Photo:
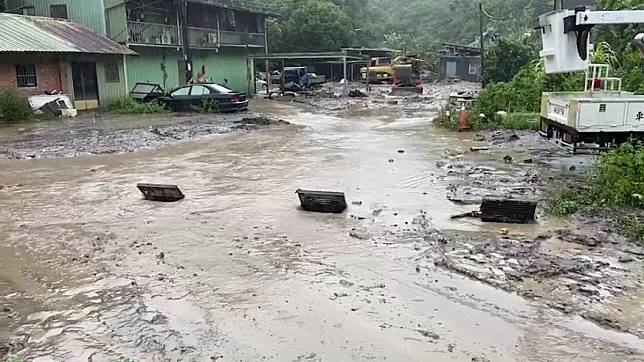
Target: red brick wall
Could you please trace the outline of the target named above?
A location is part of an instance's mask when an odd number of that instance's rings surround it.
[[[31,55],[23,56],[8,56],[0,55],[0,88],[16,89],[28,95],[39,94],[46,91],[57,90],[61,90],[68,93],[67,86],[68,83],[65,63],[60,59],[55,56],[35,56]],[[16,78],[16,64],[35,64],[37,79],[37,87],[33,88],[18,88]]]

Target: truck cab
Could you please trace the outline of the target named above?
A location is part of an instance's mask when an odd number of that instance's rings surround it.
[[[308,75],[306,67],[284,67],[284,85],[288,87],[292,83],[301,89],[305,89],[309,87],[309,82]]]

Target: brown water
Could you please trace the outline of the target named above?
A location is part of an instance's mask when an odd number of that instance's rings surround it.
[[[424,210],[433,228],[493,232],[500,226],[463,220],[451,221],[449,215],[471,210],[471,206],[458,206],[445,199],[445,184],[436,165],[446,148],[469,148],[471,135],[448,133],[430,128],[431,114],[402,118],[398,109],[353,111],[350,117],[310,112],[277,103],[259,102],[257,108],[285,119],[300,127],[275,128],[181,143],[164,149],[129,154],[27,161],[0,161],[0,185],[15,185],[0,191],[0,308],[0,343],[11,342],[10,355],[45,360],[100,361],[126,357],[147,361],[176,360],[221,360],[225,361],[466,360],[483,357],[493,361],[603,360],[608,361],[644,360],[644,343],[634,336],[606,330],[577,317],[570,317],[536,303],[437,268],[415,269],[428,251],[416,219]],[[345,215],[326,215],[302,212],[294,193],[298,188],[346,191],[350,207]],[[171,204],[144,202],[134,185],[139,182],[179,184],[187,199]],[[519,227],[512,232],[538,233],[550,227],[549,223]],[[348,236],[353,229],[368,236],[365,240]]]

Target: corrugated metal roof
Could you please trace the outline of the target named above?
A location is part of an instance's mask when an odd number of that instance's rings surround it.
[[[79,24],[73,22],[48,18],[17,15],[4,13],[0,13],[0,52],[41,52],[108,54],[136,54],[135,52]]]

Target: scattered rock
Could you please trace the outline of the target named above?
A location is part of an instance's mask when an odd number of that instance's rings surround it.
[[[633,257],[627,256],[620,256],[618,259],[619,262],[622,263],[630,263],[634,261],[635,259]]]
[[[389,159],[388,161],[389,163],[393,163],[396,161],[393,159]]]
[[[512,163],[513,159],[513,157],[509,155],[506,155],[503,159],[505,163]]]
[[[355,284],[344,279],[341,279],[339,282],[339,284],[343,286],[349,288],[347,287],[351,287]]]
[[[417,332],[421,334],[422,336],[435,340],[439,340],[440,338],[440,337],[437,333],[430,331],[418,329]]]
[[[573,165],[569,167],[569,171],[575,171],[576,170],[576,166]]]
[[[358,206],[360,206],[364,203],[361,201],[355,201],[353,202],[352,203],[352,204]]]
[[[450,343],[449,345],[448,343],[448,352],[450,352],[450,353],[454,351],[455,345]]]
[[[349,91],[348,96],[354,98],[363,98],[368,97],[368,95],[360,90],[358,89],[353,90]]]
[[[370,238],[370,237],[366,232],[362,232],[354,230],[349,233],[349,236],[361,240],[366,240]]]
[[[400,154],[404,154],[405,152],[405,150],[401,149],[400,148],[397,152]]]

